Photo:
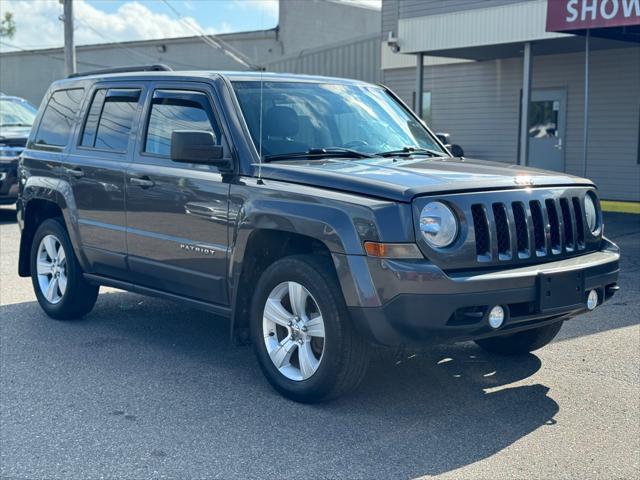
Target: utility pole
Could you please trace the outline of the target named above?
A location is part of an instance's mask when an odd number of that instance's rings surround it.
[[[76,55],[74,43],[73,11],[73,0],[60,0],[64,7],[63,19],[64,23],[64,43],[65,69],[66,77],[76,72]]]

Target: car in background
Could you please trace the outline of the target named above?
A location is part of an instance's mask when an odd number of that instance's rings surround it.
[[[37,113],[37,109],[27,101],[19,97],[11,96],[0,93],[0,205],[15,203],[18,195],[17,174],[18,157],[24,149],[33,123]]]
[[[464,157],[464,150],[460,145],[451,143],[451,137],[449,133],[436,133],[437,138],[440,140],[454,157]]]

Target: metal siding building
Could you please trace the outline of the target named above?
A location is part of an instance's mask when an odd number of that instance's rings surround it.
[[[289,71],[303,73],[323,73],[372,81],[378,81],[380,73],[380,44],[377,39],[380,31],[380,11],[355,4],[333,0],[279,0],[279,24],[275,29],[216,35],[223,41],[249,58],[253,63],[275,71]],[[76,48],[78,72],[114,66],[164,63],[176,70],[243,70],[247,68],[220,50],[211,47],[198,37],[186,37],[80,46]],[[63,48],[46,49],[0,53],[0,91],[22,97],[37,105],[51,82],[64,76]]]
[[[454,142],[462,145],[467,156],[513,163],[518,162],[521,101],[523,86],[523,42],[529,42],[533,45],[531,85],[534,101],[554,92],[562,101],[559,106],[564,112],[564,132],[554,143],[561,156],[560,170],[582,176],[584,155],[585,69],[584,37],[545,31],[546,0],[528,0],[517,2],[510,0],[383,0],[382,19],[382,79],[410,105],[415,103],[417,53],[424,53],[423,91],[430,92],[430,123],[434,130],[450,133]],[[640,47],[638,43],[591,37],[587,161],[586,175],[597,182],[603,199],[640,201]],[[386,44],[390,32],[397,38],[401,54],[392,54]],[[531,151],[527,163],[535,166],[545,161]],[[473,22],[486,28],[473,28]]]
[[[380,61],[381,60],[379,35],[377,32],[371,35],[313,49],[305,50],[293,55],[283,57],[275,61],[267,63],[267,70],[275,72],[297,73],[352,78],[375,83],[380,82],[381,76]]]

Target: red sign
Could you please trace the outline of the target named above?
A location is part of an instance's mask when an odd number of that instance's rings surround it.
[[[616,27],[634,25],[640,25],[640,0],[547,0],[547,12],[546,31],[566,31],[595,28]]]

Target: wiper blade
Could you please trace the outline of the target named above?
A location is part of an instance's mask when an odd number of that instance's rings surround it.
[[[307,158],[314,158],[333,157],[337,156],[355,158],[373,158],[378,155],[374,155],[346,148],[338,147],[332,147],[330,148],[316,148],[308,150],[304,152],[299,152],[265,155],[263,160],[268,161]]]
[[[3,123],[5,124],[0,124],[0,127],[28,127],[32,126],[30,124],[18,123]]]
[[[416,154],[427,155],[433,157],[447,157],[446,153],[419,147],[408,146],[398,150],[394,150],[376,153],[377,156],[387,157],[398,156],[410,156]]]

